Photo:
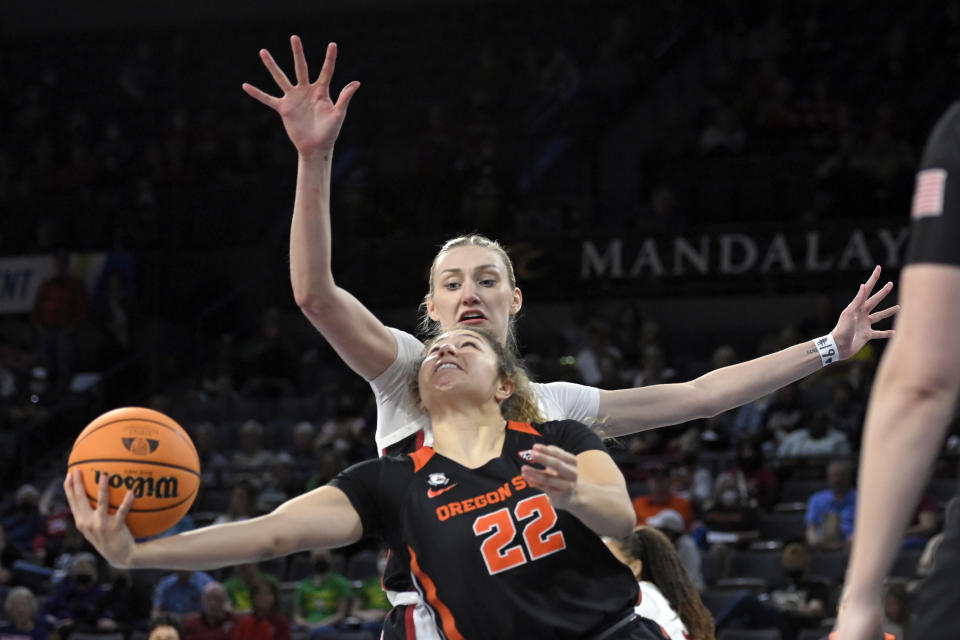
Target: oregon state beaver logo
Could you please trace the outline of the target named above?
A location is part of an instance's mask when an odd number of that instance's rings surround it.
[[[150,438],[138,437],[126,437],[121,439],[124,446],[127,450],[136,455],[147,455],[154,452],[159,447],[159,441]]]

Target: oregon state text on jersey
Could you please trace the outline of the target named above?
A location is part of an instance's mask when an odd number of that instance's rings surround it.
[[[630,571],[611,554],[599,537],[570,513],[555,510],[546,495],[526,484],[520,470],[528,462],[530,449],[537,442],[557,445],[572,453],[604,448],[597,434],[575,421],[557,421],[536,425],[508,422],[501,456],[471,470],[425,447],[411,454],[363,462],[346,470],[330,483],[344,491],[361,517],[365,535],[378,535],[386,541],[392,552],[409,563],[416,587],[435,614],[437,625],[448,640],[492,638],[581,638],[599,632],[631,613],[639,591]]]

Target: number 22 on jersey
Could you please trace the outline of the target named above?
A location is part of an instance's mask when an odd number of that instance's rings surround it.
[[[493,575],[519,566],[529,561],[534,561],[566,548],[562,531],[549,531],[556,525],[558,517],[546,494],[540,494],[522,500],[511,510],[507,507],[477,517],[473,524],[473,531],[478,536],[489,534],[481,543],[480,550],[489,573]],[[516,535],[518,527],[522,525],[522,543],[510,545]]]

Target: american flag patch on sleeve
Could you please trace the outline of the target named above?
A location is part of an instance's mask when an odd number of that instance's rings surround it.
[[[915,190],[912,204],[911,217],[916,218],[941,215],[943,211],[943,204],[947,174],[946,170],[937,168],[923,170],[917,174]]]

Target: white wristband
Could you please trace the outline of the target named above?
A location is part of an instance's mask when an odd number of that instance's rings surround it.
[[[821,361],[823,367],[839,360],[839,352],[837,346],[831,333],[813,341],[818,351]]]

